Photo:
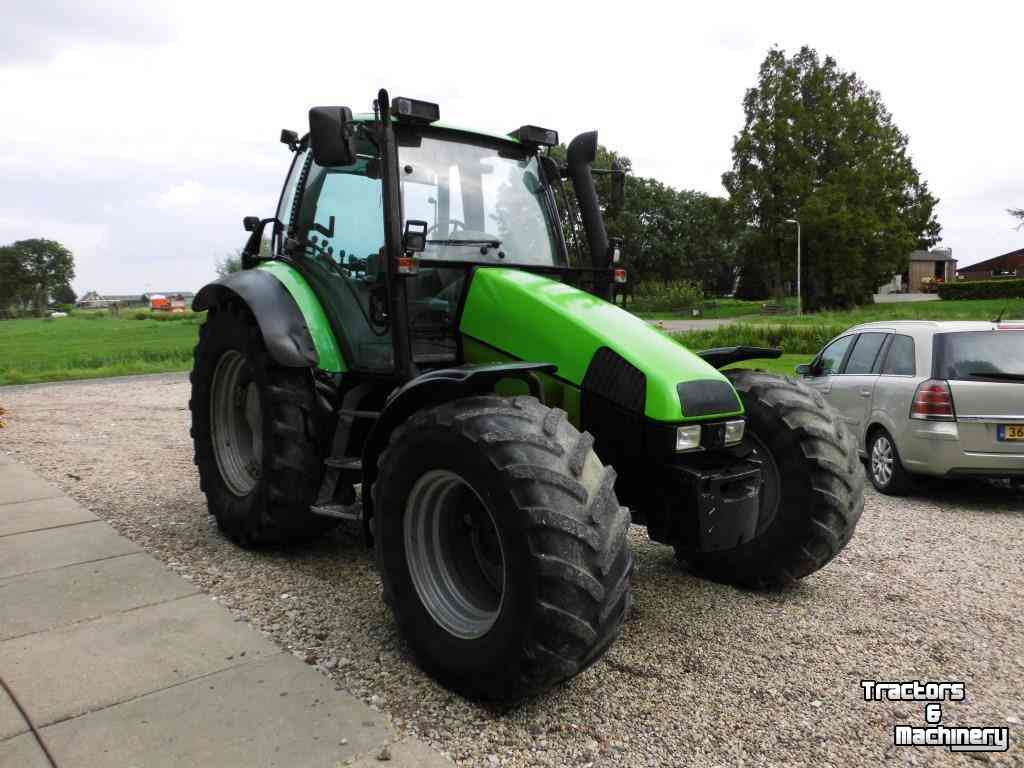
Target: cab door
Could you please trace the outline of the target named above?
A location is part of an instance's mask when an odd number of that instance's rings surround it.
[[[841,417],[857,436],[859,443],[863,438],[871,408],[874,391],[879,375],[883,347],[889,334],[885,332],[865,332],[858,335],[840,372],[833,376],[832,388],[828,400],[839,412]]]

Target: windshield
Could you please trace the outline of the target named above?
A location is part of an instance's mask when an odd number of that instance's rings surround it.
[[[935,358],[936,378],[956,380],[1011,376],[1015,378],[1024,376],[1024,331],[1008,330],[965,332],[938,334],[935,338]]]
[[[551,217],[535,155],[464,143],[428,136],[410,140],[400,140],[399,162],[404,220],[424,220],[428,226],[426,250],[420,256],[425,259],[453,260],[538,265],[565,265],[554,238]]]

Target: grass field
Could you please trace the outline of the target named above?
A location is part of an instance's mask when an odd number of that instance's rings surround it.
[[[784,354],[778,359],[764,359],[743,361],[726,367],[727,368],[749,368],[758,369],[794,377],[796,365],[810,362],[814,356],[805,354]]]
[[[67,318],[0,321],[0,385],[189,370],[201,315],[175,315],[124,310],[118,318],[103,312],[79,312]],[[675,335],[692,350],[740,344],[780,347],[787,353],[779,360],[756,361],[744,364],[790,374],[794,366],[807,360],[829,339],[856,323],[889,319],[992,319],[1005,307],[1005,319],[1024,319],[1024,299],[916,302],[881,304],[844,312],[829,312],[799,317],[795,315],[760,315],[761,303],[723,299],[703,317],[741,317],[741,322],[718,329]],[[660,313],[646,317],[685,318],[685,314]]]
[[[69,317],[54,319],[25,319],[0,322],[0,385],[188,370],[191,366],[193,349],[202,315],[179,316],[174,319],[136,319],[135,313],[128,311],[115,318],[105,313],[77,313]]]
[[[748,317],[760,315],[767,301],[749,301],[731,298],[721,298],[708,301],[700,309],[699,318],[715,319],[720,318]],[[634,313],[646,319],[653,319],[662,320],[671,319],[686,320],[694,318],[691,310],[684,310],[675,312],[652,312],[638,311]],[[789,297],[781,302],[794,316],[797,308],[796,298]]]
[[[746,319],[752,322],[765,324],[840,325],[851,326],[856,324],[878,320],[916,319],[929,320],[992,320],[1004,310],[1003,318],[1008,319],[1024,319],[1024,298],[1011,299],[949,300],[877,304],[846,311],[824,312],[800,316],[794,315],[761,315]]]

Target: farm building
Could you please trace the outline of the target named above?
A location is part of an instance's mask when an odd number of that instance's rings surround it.
[[[112,295],[106,294],[102,295],[95,291],[90,291],[84,295],[77,301],[76,305],[81,308],[93,309],[100,308],[106,308],[116,304],[117,306],[127,307],[145,304],[144,303],[140,294],[132,295]]]
[[[921,250],[913,251],[909,257],[908,278],[906,282],[909,291],[914,293],[926,291],[928,285],[938,282],[948,282],[954,280],[956,273],[956,261],[952,256],[952,249]]]
[[[952,281],[956,274],[956,261],[952,256],[952,249],[916,250],[908,255],[907,269],[901,274],[894,275],[891,281],[877,290],[879,294],[898,293],[918,293],[933,290],[935,283]]]
[[[966,279],[990,279],[994,277],[1011,276],[1024,277],[1024,248],[1022,248],[957,270],[959,277]]]

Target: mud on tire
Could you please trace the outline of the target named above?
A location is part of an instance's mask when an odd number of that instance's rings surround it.
[[[260,331],[250,311],[238,300],[210,308],[205,324],[201,325],[191,375],[192,392],[189,405],[192,417],[191,433],[194,443],[194,461],[199,470],[201,490],[205,493],[209,512],[214,515],[221,530],[235,542],[245,546],[273,544],[316,536],[334,527],[338,522],[308,512],[319,488],[326,438],[318,429],[312,412],[315,404],[310,370],[279,367],[268,357]],[[257,480],[249,491],[241,495],[229,488],[217,463],[211,433],[211,388],[219,360],[231,353],[238,353],[245,359],[240,376],[254,384],[259,399],[262,439]]]
[[[391,606],[402,634],[423,667],[446,685],[472,698],[512,700],[540,691],[577,674],[602,655],[619,634],[630,605],[630,580],[634,561],[628,544],[629,514],[614,495],[615,471],[603,466],[593,451],[591,435],[577,432],[561,410],[547,408],[534,398],[485,396],[461,399],[419,412],[395,431],[379,461],[379,475],[373,487],[375,545],[387,603]],[[500,548],[501,598],[492,602],[490,618],[473,637],[460,637],[441,625],[419,594],[406,548],[417,552],[417,538],[407,538],[405,525],[419,514],[417,483],[434,476],[457,476],[489,512]],[[456,564],[456,553],[448,550],[441,555]]]
[[[747,414],[747,427],[767,448],[778,471],[779,485],[778,503],[773,510],[762,507],[757,537],[732,549],[716,552],[688,552],[677,548],[677,557],[697,573],[721,581],[752,587],[769,587],[789,584],[822,568],[849,542],[862,512],[865,475],[861,468],[854,436],[820,394],[798,381],[783,376],[748,370],[723,371],[737,390]]]

